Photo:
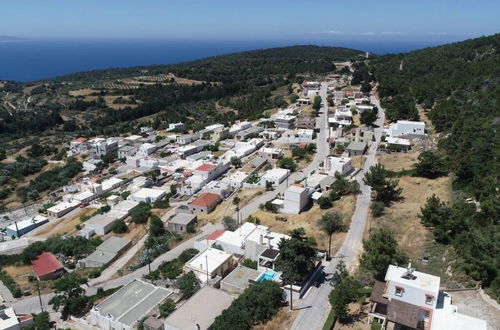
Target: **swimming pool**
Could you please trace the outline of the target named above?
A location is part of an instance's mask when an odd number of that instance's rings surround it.
[[[274,280],[278,277],[278,273],[268,269],[262,274],[259,277],[256,281],[256,282],[260,282],[266,280],[270,280],[270,281]]]

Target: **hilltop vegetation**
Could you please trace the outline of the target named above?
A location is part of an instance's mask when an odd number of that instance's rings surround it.
[[[467,197],[471,197],[479,202],[478,207],[460,201],[449,207],[430,200],[422,210],[422,220],[427,225],[434,226],[435,239],[442,244],[452,244],[460,257],[456,264],[476,280],[481,281],[483,286],[490,287],[489,292],[500,299],[500,259],[499,232],[500,206],[498,176],[500,172],[500,141],[498,133],[500,113],[500,34],[443,46],[416,51],[405,54],[382,56],[372,61],[366,69],[373,73],[379,84],[378,90],[390,121],[419,118],[416,106],[429,110],[428,116],[441,136],[438,153],[444,157],[447,169],[453,173],[455,190]],[[432,220],[427,214],[433,214]]]
[[[284,96],[291,93],[287,87],[294,82],[300,82],[305,78],[335,70],[333,62],[349,60],[361,55],[360,51],[343,48],[308,46],[296,46],[238,53],[208,58],[179,64],[147,67],[121,68],[76,73],[38,82],[25,84],[10,82],[0,87],[0,97],[7,101],[0,103],[0,135],[18,136],[29,133],[45,132],[49,129],[70,132],[79,131],[88,135],[118,133],[132,130],[135,126],[131,121],[148,116],[154,116],[153,123],[157,128],[170,122],[184,121],[191,127],[217,122],[229,123],[239,119],[250,119],[260,117],[265,109],[286,105]],[[143,76],[156,77],[167,74],[198,82],[193,84],[179,83],[173,78],[151,83],[140,81],[131,89],[123,81]],[[90,101],[70,94],[71,90],[92,87],[96,89],[94,100]],[[118,111],[103,100],[109,96],[123,97],[119,101],[124,106]],[[6,102],[21,105],[17,110]],[[24,104],[29,95],[31,103],[28,107]]]

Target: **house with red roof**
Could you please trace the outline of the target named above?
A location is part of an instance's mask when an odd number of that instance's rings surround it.
[[[39,280],[49,280],[57,278],[64,274],[64,267],[60,261],[59,261],[55,255],[49,252],[44,252],[35,259],[31,261],[33,269],[35,273]]]
[[[195,214],[208,214],[212,212],[221,201],[222,199],[220,195],[213,193],[207,192],[203,193],[189,204],[190,211]]]
[[[205,163],[195,168],[194,173],[194,175],[200,176],[201,177],[205,180],[212,180],[216,178],[220,173],[220,171],[218,171],[218,165],[209,163]]]

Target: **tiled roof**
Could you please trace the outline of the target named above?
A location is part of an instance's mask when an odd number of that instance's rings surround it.
[[[203,164],[196,168],[197,171],[203,171],[207,172],[211,171],[216,168],[216,166],[211,164]]]
[[[220,229],[218,230],[216,230],[208,236],[208,240],[215,240],[222,235],[225,231],[226,230]]]
[[[44,252],[39,255],[36,259],[32,260],[33,269],[37,276],[39,277],[50,274],[59,270],[63,268],[62,264],[55,256],[55,255],[49,252]]]
[[[203,193],[197,198],[191,202],[191,205],[202,206],[209,206],[214,204],[218,202],[220,198],[220,195],[212,193]]]

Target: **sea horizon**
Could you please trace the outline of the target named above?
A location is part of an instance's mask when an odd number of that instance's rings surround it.
[[[111,68],[173,64],[197,59],[237,52],[268,48],[301,45],[313,45],[351,48],[380,55],[392,53],[401,53],[447,43],[447,41],[372,40],[311,41],[269,40],[248,40],[236,41],[212,40],[208,41],[200,40],[138,40],[116,39],[79,39],[75,40],[63,39],[7,39],[0,42],[0,80],[12,80],[22,82],[27,82],[48,79],[67,74],[85,71]]]

